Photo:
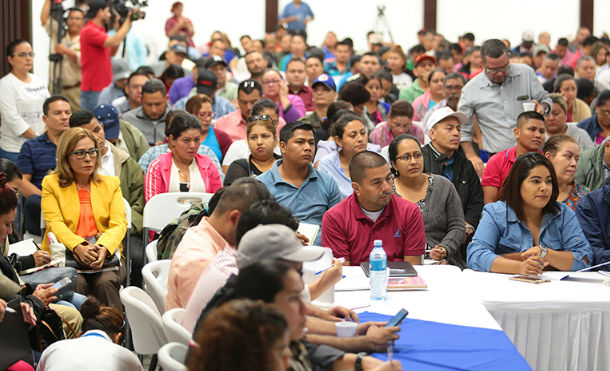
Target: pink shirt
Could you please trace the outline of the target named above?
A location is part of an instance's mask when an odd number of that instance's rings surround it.
[[[240,110],[235,111],[221,117],[215,122],[213,128],[221,130],[228,134],[231,138],[233,142],[239,140],[243,140],[247,139],[247,121],[243,117]],[[279,122],[277,126],[276,133],[279,139],[279,132],[282,127],[286,125],[286,121],[280,117]]]
[[[418,207],[414,204],[394,194],[392,195],[392,199],[375,222],[365,215],[354,194],[352,194],[325,213],[322,223],[322,246],[331,248],[335,258],[344,258],[349,261],[351,265],[359,265],[362,261],[369,261],[369,255],[373,247],[373,240],[382,240],[384,249],[387,255],[388,261],[403,261],[405,256],[415,256],[424,254],[426,245],[425,232],[422,215]]]
[[[192,333],[200,316],[202,311],[207,305],[217,291],[223,287],[230,276],[238,273],[237,258],[237,250],[231,246],[227,246],[216,255],[212,262],[200,277],[188,303],[183,318],[182,325]]]
[[[482,175],[481,184],[483,186],[493,186],[501,188],[505,178],[507,177],[516,159],[516,145],[515,147],[507,149],[492,156],[487,163]]]
[[[168,310],[179,307],[184,308],[187,304],[201,275],[207,268],[216,255],[225,248],[230,247],[229,243],[209,224],[208,217],[204,217],[198,225],[188,229],[178,246],[171,261],[167,285],[167,291],[165,307]]]
[[[393,136],[390,130],[389,125],[386,121],[378,124],[373,131],[369,135],[369,141],[382,147],[388,146],[391,142],[393,140]],[[425,144],[424,133],[422,129],[416,124],[412,124],[410,128],[407,133],[417,138],[417,139],[422,146]]]

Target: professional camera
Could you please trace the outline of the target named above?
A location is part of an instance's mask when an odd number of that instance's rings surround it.
[[[145,18],[146,13],[140,10],[142,8],[148,6],[148,0],[112,0],[112,6],[114,10],[120,18],[120,23],[123,23],[131,9],[134,9],[134,11],[131,15],[131,20],[134,21]],[[128,2],[132,4],[128,7]]]

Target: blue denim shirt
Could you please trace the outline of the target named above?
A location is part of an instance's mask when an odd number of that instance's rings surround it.
[[[524,252],[534,245],[532,235],[525,223],[518,220],[515,212],[503,201],[487,204],[483,209],[482,218],[472,240],[467,249],[467,264],[469,268],[481,271],[490,271],[492,263],[498,256],[510,253]],[[540,230],[539,244],[558,251],[570,251],[574,256],[572,271],[583,269],[590,266],[581,259],[586,258],[589,263],[593,262],[593,254],[589,243],[585,237],[574,212],[564,204],[557,202],[558,214],[544,214]]]

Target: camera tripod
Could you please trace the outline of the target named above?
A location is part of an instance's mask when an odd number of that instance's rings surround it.
[[[374,31],[377,34],[383,36],[383,27],[387,30],[388,35],[391,42],[394,43],[393,36],[389,24],[385,15],[385,11],[386,7],[385,5],[377,5],[377,17],[375,22]]]
[[[60,94],[62,86],[62,70],[63,72],[62,63],[63,57],[61,54],[55,53],[53,49],[54,45],[52,35],[49,42],[49,61],[51,62],[50,75],[51,91],[52,95]],[[60,43],[65,33],[64,26],[64,17],[63,19],[64,10],[62,4],[63,0],[52,0],[49,21],[49,28],[52,33],[53,29],[53,24],[56,23],[56,36],[55,45]]]

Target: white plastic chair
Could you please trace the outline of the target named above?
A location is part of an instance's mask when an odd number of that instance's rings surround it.
[[[126,278],[125,285],[128,286],[130,285],[132,265],[130,235],[131,235],[132,213],[131,207],[128,201],[123,198],[124,203],[125,207],[127,226],[126,234],[125,235],[123,241],[124,254],[126,263]]]
[[[165,312],[165,299],[167,292],[167,284],[171,260],[158,260],[160,261],[151,262],[145,265],[142,269],[142,275],[146,291],[150,296],[161,314]]]
[[[158,260],[157,251],[157,244],[158,240],[155,240],[146,245],[145,251],[146,257],[148,262],[153,262]]]
[[[156,355],[161,347],[168,342],[163,327],[161,316],[155,304],[148,294],[143,290],[135,286],[131,286],[122,289],[120,292],[120,299],[125,308],[126,315],[131,329],[134,349],[137,354],[144,355],[152,354]],[[151,366],[154,370],[153,362],[156,367],[156,357],[154,355]]]
[[[181,324],[185,312],[185,308],[173,308],[163,314],[162,319],[163,324],[166,336],[169,342],[177,342],[188,346],[192,337],[190,332]]]
[[[151,198],[146,204],[144,208],[143,215],[144,245],[148,245],[150,236],[149,231],[159,232],[170,222],[180,216],[180,214],[190,208],[194,203],[199,202],[207,204],[213,195],[212,193],[188,192],[176,192],[172,193],[166,193],[158,194]]]
[[[171,342],[166,344],[159,349],[158,356],[160,365],[163,370],[185,371],[188,369],[184,364],[188,350],[187,346],[183,344],[175,342]]]

